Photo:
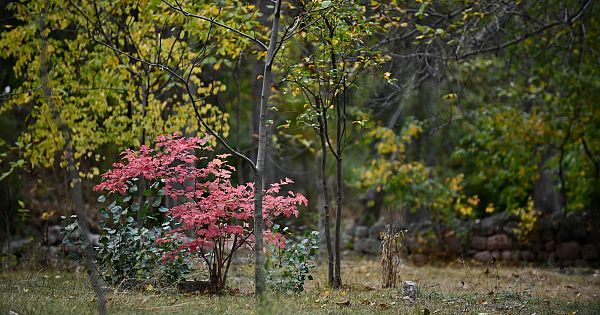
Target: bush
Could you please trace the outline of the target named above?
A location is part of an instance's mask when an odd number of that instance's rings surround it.
[[[274,289],[278,291],[286,292],[290,291],[296,293],[304,291],[305,280],[313,280],[313,276],[309,272],[317,266],[313,262],[316,257],[319,246],[319,232],[313,231],[305,233],[303,238],[298,242],[293,244],[288,244],[285,248],[281,248],[274,246],[269,247],[270,251],[266,261],[267,279],[270,286]],[[286,232],[288,228],[284,228],[282,232]]]
[[[106,190],[115,195],[117,203],[112,204],[105,219],[124,224],[135,224],[136,220],[127,216],[131,211],[145,214],[152,213],[151,209],[158,209],[158,213],[164,213],[161,236],[140,226],[136,229],[124,228],[125,239],[134,241],[135,246],[139,245],[148,248],[159,246],[172,246],[172,250],[163,254],[162,260],[165,264],[179,260],[182,254],[199,256],[206,264],[209,272],[212,289],[217,291],[224,288],[230,264],[236,253],[244,246],[253,246],[253,227],[252,221],[254,204],[254,188],[252,183],[241,185],[233,185],[230,180],[231,175],[235,168],[227,163],[226,159],[229,155],[223,154],[211,159],[196,153],[212,151],[207,138],[186,138],[175,135],[158,137],[154,149],[142,146],[139,151],[126,150],[120,163],[113,164],[114,168],[103,175],[103,182],[96,186],[94,190]],[[280,233],[271,231],[269,228],[277,217],[298,216],[298,206],[308,202],[303,195],[288,191],[287,195],[278,195],[282,187],[293,182],[287,178],[274,184],[264,192],[263,205],[263,215],[266,226],[264,236],[266,241],[281,247],[285,247],[285,240]],[[158,195],[146,202],[142,208],[123,208],[118,202],[129,202],[132,197],[128,195],[138,178],[143,178]],[[123,233],[109,232],[106,241],[107,246],[123,237]],[[145,256],[135,256],[136,266],[145,266]],[[175,206],[169,209],[162,206],[165,198],[170,199]],[[111,261],[120,261],[121,257],[111,253]],[[148,216],[144,218],[155,220],[160,217]],[[131,249],[137,253],[138,246]],[[156,243],[147,242],[155,238]]]

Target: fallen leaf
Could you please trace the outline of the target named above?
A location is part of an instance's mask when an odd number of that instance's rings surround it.
[[[349,306],[350,304],[350,300],[343,300],[345,301],[340,301],[334,303],[341,306]]]

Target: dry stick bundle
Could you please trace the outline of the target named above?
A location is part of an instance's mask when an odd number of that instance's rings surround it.
[[[402,242],[405,236],[404,231],[395,232],[393,228],[389,225],[387,225],[386,231],[383,235],[381,260],[382,268],[382,288],[396,288],[398,269],[401,261],[402,247]]]

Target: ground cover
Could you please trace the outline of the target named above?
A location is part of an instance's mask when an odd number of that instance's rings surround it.
[[[420,290],[416,303],[403,300],[400,289],[383,289],[379,287],[380,267],[377,261],[358,259],[346,261],[344,278],[345,284],[341,290],[332,290],[326,287],[325,273],[319,273],[302,294],[269,294],[260,304],[252,297],[251,266],[235,266],[229,282],[229,293],[222,295],[192,294],[180,294],[173,288],[157,288],[150,285],[137,292],[111,289],[108,294],[110,313],[119,314],[304,314],[600,314],[600,271],[592,269],[567,269],[549,268],[486,266],[458,262],[445,266],[430,266],[418,267],[407,265],[401,269],[400,279],[417,281]],[[20,314],[90,314],[95,312],[94,297],[85,274],[47,270],[33,271],[5,271],[0,274],[0,314],[8,314],[11,309]],[[203,277],[201,273],[191,277]]]

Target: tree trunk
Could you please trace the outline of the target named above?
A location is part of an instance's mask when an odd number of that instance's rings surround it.
[[[263,180],[267,140],[266,134],[268,129],[267,122],[268,100],[271,94],[271,86],[272,66],[276,49],[278,45],[278,33],[280,17],[281,0],[276,0],[274,8],[273,21],[270,40],[266,56],[260,104],[259,130],[259,134],[255,176],[254,181],[254,231],[255,243],[254,247],[255,263],[255,293],[258,297],[263,294],[266,287],[263,250],[263,237],[264,223],[262,211],[263,194],[264,184]]]
[[[76,168],[76,164],[74,160],[74,152],[68,127],[63,123],[59,112],[52,100],[52,91],[49,85],[48,73],[50,68],[48,61],[48,49],[47,36],[45,30],[47,26],[46,17],[50,7],[49,1],[47,0],[41,17],[39,22],[41,47],[40,54],[40,71],[41,87],[45,101],[52,110],[55,120],[64,139],[65,153],[65,158],[68,164],[69,174],[73,190],[72,199],[75,211],[77,215],[81,240],[85,247],[84,254],[91,283],[96,295],[98,303],[98,312],[102,315],[107,313],[106,301],[97,267],[94,260],[94,251],[90,242],[88,221],[84,206],[83,195],[81,185],[81,179]]]
[[[327,146],[326,137],[327,137],[324,119],[326,119],[326,113],[323,104],[318,100],[321,113],[319,117],[319,132],[321,148],[321,166],[320,170],[321,182],[321,186],[323,198],[323,207],[322,211],[323,215],[323,226],[325,234],[325,242],[327,250],[328,264],[328,284],[333,287],[334,281],[334,260],[330,229],[330,199],[327,176],[327,171],[326,167],[327,163]]]
[[[341,104],[339,94],[336,97],[336,132],[337,130],[336,141],[336,176],[337,178],[336,183],[337,185],[336,198],[335,237],[335,246],[334,248],[335,254],[334,277],[333,288],[340,288],[342,284],[341,275],[341,250],[340,246],[341,238],[341,217],[343,201],[343,167],[342,163],[344,126],[345,118],[345,111],[344,113],[345,105]],[[343,97],[345,97],[345,91],[343,92]]]

